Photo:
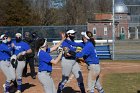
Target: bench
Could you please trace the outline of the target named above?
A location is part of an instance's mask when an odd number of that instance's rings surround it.
[[[110,50],[110,46],[108,45],[98,45],[96,46],[95,46],[97,54],[97,55],[99,58],[100,59],[112,59],[111,56]]]

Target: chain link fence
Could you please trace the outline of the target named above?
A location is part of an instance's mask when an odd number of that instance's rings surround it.
[[[60,40],[60,34],[58,33],[63,32],[65,32],[70,29],[72,29],[78,32],[77,33],[76,39],[81,39],[81,35],[79,34],[83,31],[86,31],[87,30],[87,26],[85,25],[76,25],[74,26],[24,26],[20,27],[22,26],[7,27],[0,27],[0,34],[6,33],[7,34],[13,38],[15,38],[15,35],[17,32],[22,33],[22,38],[24,39],[25,32],[30,32],[30,34],[34,33],[35,32],[38,36],[43,38],[47,38],[48,42],[52,42],[54,40]]]
[[[13,27],[0,27],[0,34],[6,33],[7,34],[13,38],[14,40],[15,36],[15,33],[19,32],[22,33],[22,37],[24,40],[24,36],[25,32],[29,32],[31,33],[36,32],[38,36],[43,38],[47,38],[47,40],[49,44],[49,46],[52,46],[53,45],[52,41],[58,40],[62,39],[61,38],[59,34],[61,32],[65,32],[70,29],[73,29],[77,31],[76,38],[74,39],[79,40],[81,40],[81,34],[79,34],[83,31],[86,31],[87,29],[87,25],[78,25],[74,26],[25,26],[21,27],[17,26]],[[131,35],[133,36],[133,38],[127,39],[116,39],[115,42],[115,51],[114,49],[115,58],[113,59],[118,60],[140,60],[140,41],[139,39],[135,39],[135,35]],[[112,51],[112,43],[107,43],[111,46],[110,47]],[[134,34],[133,30],[131,34]],[[140,35],[139,33],[138,35]]]

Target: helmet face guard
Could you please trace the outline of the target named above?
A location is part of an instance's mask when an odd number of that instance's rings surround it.
[[[22,40],[21,37],[16,37],[16,42],[20,42]]]
[[[2,41],[3,43],[7,43],[8,42],[7,39],[3,39]]]
[[[69,34],[68,37],[73,41],[74,41],[75,35],[76,34]]]
[[[3,43],[7,43],[7,41],[8,37],[4,34],[2,35],[0,36],[2,37],[0,37]]]

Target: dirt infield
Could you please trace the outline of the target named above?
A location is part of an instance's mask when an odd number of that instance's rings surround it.
[[[124,62],[126,63],[116,62],[102,62],[101,65],[102,72],[101,73],[101,81],[103,77],[104,79],[104,75],[107,75],[109,73],[127,73],[140,72],[140,63],[130,63]],[[33,80],[29,75],[27,78],[23,77],[23,90],[22,88],[23,93],[44,93],[43,90],[42,86],[41,85],[38,80],[39,79],[35,79]],[[63,93],[80,93],[79,90],[78,86],[77,88],[77,83],[75,78],[73,78],[70,82],[69,84],[68,82],[65,88]],[[61,68],[60,64],[57,65],[52,67],[54,68],[52,75],[52,76],[54,80],[56,87],[56,89],[59,82],[61,79]],[[3,90],[2,85],[3,83],[4,85],[5,79],[5,78],[3,74],[0,69],[0,93],[2,93]],[[87,71],[86,66],[82,67],[81,66],[82,70],[84,79],[84,81],[86,87]],[[37,73],[37,69],[36,67],[36,71]],[[28,71],[29,73],[29,68]]]

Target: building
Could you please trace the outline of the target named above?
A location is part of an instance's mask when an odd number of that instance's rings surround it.
[[[113,28],[112,24],[113,20],[112,19],[112,13],[96,13],[95,16],[95,20],[89,20],[87,24],[87,29],[92,32],[95,38],[98,39],[112,39],[112,26]],[[116,2],[115,5],[115,38],[117,39],[121,39],[121,40],[125,39],[129,39],[129,35],[130,37],[129,33],[128,20],[130,20],[130,18],[128,14],[128,10],[124,3],[122,2]]]

